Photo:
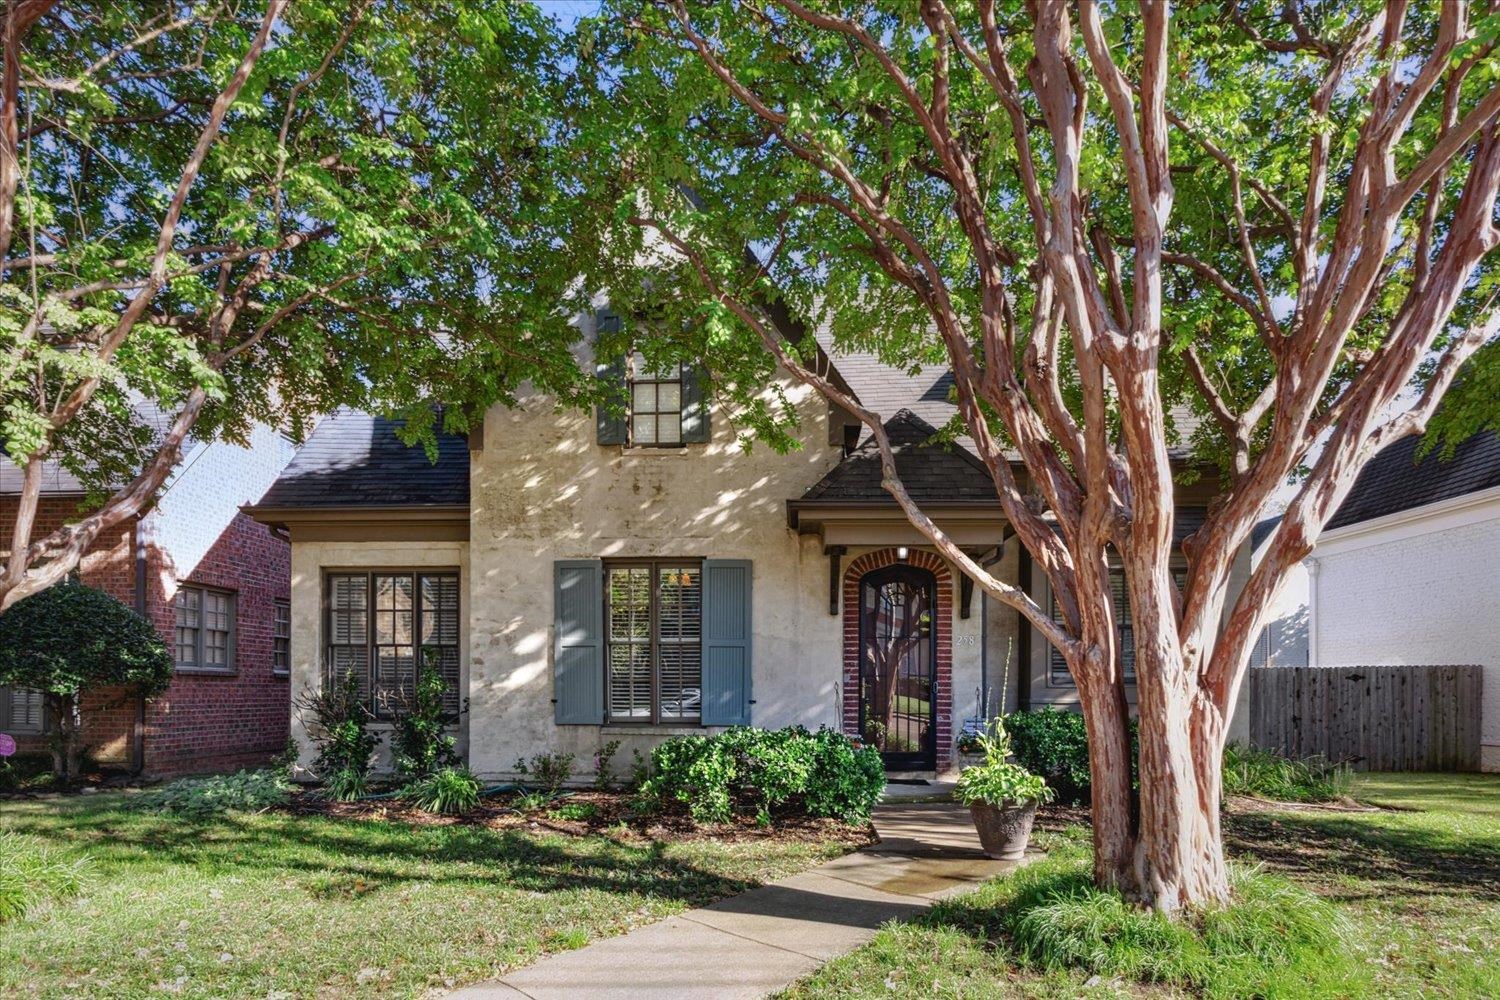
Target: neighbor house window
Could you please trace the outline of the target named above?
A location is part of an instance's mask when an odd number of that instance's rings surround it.
[[[1112,570],[1110,576],[1117,636],[1116,653],[1122,667],[1124,679],[1128,684],[1136,681],[1133,625],[1130,614],[1130,604],[1123,573],[1119,570]],[[1074,686],[1074,681],[1061,652],[1049,645],[1049,686],[1060,687]],[[1049,602],[1052,619],[1060,623],[1063,619],[1054,595]],[[1177,570],[1172,574],[1179,588],[1185,584],[1185,572]]]
[[[701,712],[702,565],[700,561],[667,560],[606,563],[607,703],[611,722],[659,723],[697,722]]]
[[[629,429],[631,445],[647,447],[667,447],[680,445],[682,441],[682,370],[680,365],[652,368],[640,353],[633,353],[630,359],[629,381],[630,385]]]
[[[43,696],[41,692],[27,689],[0,687],[0,731],[14,735],[42,733],[43,729]]]
[[[273,660],[272,665],[273,673],[280,675],[289,674],[290,664],[290,645],[291,627],[290,602],[277,599],[274,603],[273,639]]]
[[[174,599],[175,615],[175,636],[174,657],[177,669],[230,672],[233,668],[235,596],[227,591],[191,585],[179,586]]]
[[[362,700],[378,718],[389,718],[412,695],[419,664],[432,657],[448,684],[444,707],[455,715],[459,708],[459,579],[457,574],[415,571],[382,571],[366,573],[337,573],[326,576],[327,642],[325,662],[328,680],[354,673]]]

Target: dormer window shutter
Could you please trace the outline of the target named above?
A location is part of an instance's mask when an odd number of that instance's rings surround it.
[[[710,441],[710,408],[707,393],[707,372],[697,365],[685,365],[682,372],[681,415],[682,441],[686,443],[705,443]]]
[[[596,356],[596,373],[609,395],[609,405],[603,404],[596,406],[597,443],[601,445],[624,445],[627,440],[627,422],[628,384],[626,358],[622,355],[618,357]],[[595,315],[596,349],[599,336],[617,333],[621,330],[621,318],[606,306]]]

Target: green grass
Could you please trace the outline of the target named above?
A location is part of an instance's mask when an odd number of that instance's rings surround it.
[[[90,866],[88,858],[65,858],[43,841],[6,832],[0,832],[0,923],[19,918],[52,902],[76,895],[89,877]]]
[[[1346,920],[1347,959],[1355,968],[1313,968],[1287,979],[1263,978],[1258,989],[1247,985],[1246,968],[1233,962],[1203,965],[1202,955],[1148,924],[1130,923],[1132,939],[1110,960],[1133,974],[1096,974],[1086,968],[1047,968],[1027,955],[1026,940],[1016,936],[1010,906],[1027,886],[1026,876],[990,882],[975,892],[941,904],[915,922],[885,927],[869,945],[833,962],[787,991],[792,998],[957,997],[965,998],[1199,996],[1225,990],[1232,996],[1302,997],[1313,996],[1463,998],[1500,995],[1500,775],[1359,775],[1352,790],[1355,798],[1388,807],[1375,812],[1265,805],[1263,811],[1230,815],[1225,828],[1230,853],[1239,863],[1256,865],[1334,906]],[[1120,916],[1091,892],[1078,896],[1087,904],[1064,909],[1050,926],[1072,922],[1069,940],[1085,940],[1090,927],[1121,927]],[[1064,873],[1039,865],[1034,874],[1052,890],[1067,889],[1065,870],[1087,841],[1086,831],[1074,827],[1063,835],[1042,833]],[[1259,941],[1277,948],[1288,929],[1258,919],[1239,921]],[[1190,958],[1185,985],[1162,984],[1163,973],[1184,969],[1183,956]],[[1259,908],[1262,916],[1288,910],[1279,905]],[[1315,908],[1291,907],[1293,914],[1319,913]]]
[[[124,808],[129,795],[103,794],[86,798],[0,803],[0,828],[46,844],[59,863],[89,857],[93,868],[79,896],[6,923],[0,931],[0,996],[99,996],[266,997],[408,996],[491,977],[534,960],[543,952],[565,950],[754,886],[844,852],[839,842],[705,839],[670,843],[552,835],[460,825],[423,826],[270,813],[194,820]]]

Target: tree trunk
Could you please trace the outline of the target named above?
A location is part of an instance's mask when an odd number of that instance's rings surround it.
[[[1080,693],[1080,701],[1085,723],[1089,758],[1095,881],[1098,885],[1132,893],[1135,885],[1134,859],[1137,836],[1137,811],[1131,785],[1131,743],[1128,723],[1129,711],[1122,686],[1118,684],[1105,685],[1105,690],[1095,690],[1087,670],[1073,669]]]
[[[65,784],[77,779],[82,771],[81,717],[79,703],[77,695],[60,695],[48,693],[46,699],[51,716],[55,720],[56,730],[50,743],[54,778],[58,783]]]

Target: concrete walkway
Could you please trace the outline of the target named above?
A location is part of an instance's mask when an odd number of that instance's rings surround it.
[[[553,955],[495,981],[458,990],[452,997],[473,1000],[525,997],[540,1000],[580,997],[603,1000],[760,998],[784,988],[829,960],[865,944],[887,920],[912,918],[939,900],[1017,866],[1017,862],[997,862],[983,857],[966,808],[950,804],[891,804],[879,806],[873,816],[880,843],[789,878],[573,951]]]

